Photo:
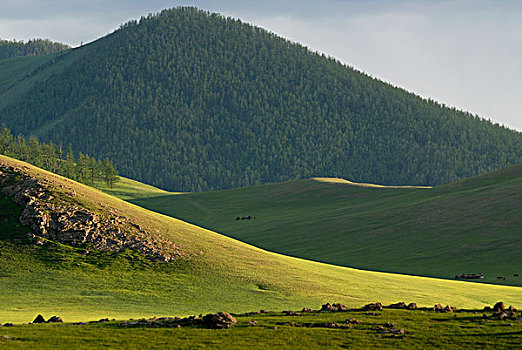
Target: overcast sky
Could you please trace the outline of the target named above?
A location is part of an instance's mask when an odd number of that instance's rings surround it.
[[[181,5],[191,5],[242,19],[334,57],[360,70],[425,97],[429,97],[522,131],[522,1],[514,0],[335,0],[306,1],[290,0],[269,1],[235,0],[171,1],[161,0],[0,0],[0,38],[23,40],[40,37],[75,45],[91,41],[109,33],[128,20],[166,8]]]

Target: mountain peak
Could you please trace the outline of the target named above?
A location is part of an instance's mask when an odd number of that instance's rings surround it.
[[[5,122],[15,133],[36,134],[41,140],[73,144],[74,149],[99,157],[109,156],[123,175],[166,189],[182,191],[221,189],[310,177],[343,177],[356,181],[389,185],[435,185],[472,176],[522,162],[522,134],[490,123],[477,117],[424,99],[361,73],[333,59],[325,57],[258,27],[191,7],[179,7],[127,23],[114,33],[38,67],[0,95],[0,122]]]

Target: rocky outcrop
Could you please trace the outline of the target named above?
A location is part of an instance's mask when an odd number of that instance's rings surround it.
[[[24,207],[19,219],[22,224],[31,227],[33,231],[31,238],[38,244],[43,244],[46,240],[50,240],[77,247],[86,247],[86,254],[91,249],[119,252],[128,248],[160,261],[169,261],[186,256],[179,246],[170,241],[148,234],[140,225],[130,222],[128,218],[112,209],[106,209],[100,214],[80,206],[75,198],[77,192],[63,184],[59,184],[60,188],[58,192],[53,187],[51,181],[44,178],[38,178],[29,174],[24,167],[16,167],[0,164],[0,182],[1,194],[11,198],[13,202]]]
[[[372,303],[365,305],[362,309],[365,311],[379,311],[383,309],[382,304],[383,303],[377,302],[376,303]]]
[[[433,310],[437,312],[444,313],[451,313],[457,310],[456,309],[456,308],[448,305],[445,307],[444,307],[440,304],[436,304],[435,306],[434,304]]]
[[[327,304],[322,305],[320,312],[321,311],[331,312],[335,312],[348,311],[349,310],[347,306],[339,303],[335,304],[325,303]]]
[[[63,321],[61,317],[57,316],[53,316],[46,321],[42,315],[40,313],[30,324],[49,323],[63,323]]]
[[[237,320],[227,312],[219,312],[215,314],[208,314],[203,317],[203,322],[208,328],[221,329],[227,329],[237,324]]]
[[[61,317],[57,316],[52,316],[51,318],[46,321],[46,323],[63,323],[63,321]]]
[[[116,326],[120,327],[135,328],[139,327],[156,328],[177,328],[198,326],[213,329],[227,329],[237,325],[237,320],[233,316],[226,312],[220,312],[213,314],[208,314],[204,316],[200,315],[196,315],[183,318],[177,317],[164,317],[158,318],[154,317],[150,319],[143,319],[136,321],[132,321],[121,323]]]
[[[414,310],[418,308],[416,303],[412,303],[414,302],[410,303],[405,307],[409,310]]]
[[[385,308],[396,309],[405,309],[412,310],[417,309],[417,304],[415,303],[411,303],[407,304],[404,302],[399,302],[386,306]],[[382,307],[384,308],[384,306]]]
[[[498,319],[502,320],[507,319],[517,319],[517,309],[513,306],[509,306],[507,309],[503,302],[499,301],[492,307],[487,306],[482,309],[486,312],[492,312],[492,315],[490,316],[486,313],[482,314],[482,318],[487,319]],[[522,313],[521,318],[522,320]]]
[[[392,304],[388,306],[387,307],[387,308],[398,309],[405,309],[407,306],[408,305],[404,302],[399,302],[397,303]]]
[[[43,316],[39,314],[33,321],[32,323],[35,324],[40,323],[44,323],[46,322]]]
[[[501,302],[497,302],[493,307],[493,311],[496,312],[503,312],[505,309],[505,307],[504,303],[500,301]]]

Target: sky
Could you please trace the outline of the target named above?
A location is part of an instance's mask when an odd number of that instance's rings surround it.
[[[318,1],[296,0],[211,0],[189,1],[144,0],[0,0],[0,39],[27,40],[31,38],[46,38],[75,46],[92,41],[109,33],[127,21],[168,8],[183,5],[190,5],[236,18],[257,25],[291,40],[302,43],[315,51],[322,52],[368,74],[417,94],[472,113],[522,132],[522,0],[322,0]]]

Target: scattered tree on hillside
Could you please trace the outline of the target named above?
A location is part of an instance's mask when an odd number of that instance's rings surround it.
[[[58,146],[52,142],[46,143],[40,143],[36,137],[31,136],[27,142],[21,135],[15,138],[7,127],[3,126],[0,130],[0,153],[9,156],[22,160],[44,169],[83,183],[90,184],[103,181],[112,188],[114,184],[118,179],[117,172],[112,162],[107,157],[103,162],[80,152],[78,157],[78,161],[75,163],[75,155],[70,144],[68,148],[66,159],[62,159],[62,145]]]
[[[105,159],[101,168],[103,171],[103,177],[105,182],[110,185],[111,189],[117,180],[118,179],[117,174],[117,172],[112,163],[113,162],[110,162],[108,158],[105,158]]]

